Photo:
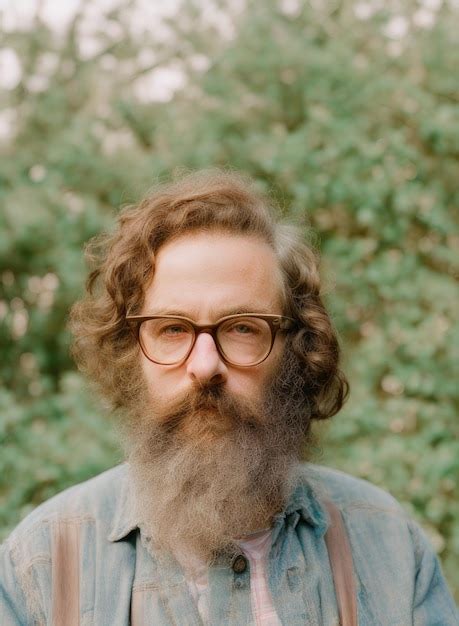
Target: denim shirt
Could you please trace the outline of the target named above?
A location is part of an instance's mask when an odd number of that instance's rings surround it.
[[[287,626],[305,625],[338,626],[339,620],[332,575],[324,537],[328,523],[327,514],[321,502],[327,496],[341,509],[352,550],[357,592],[358,622],[360,626],[459,626],[459,616],[441,572],[438,560],[421,529],[405,515],[399,504],[385,492],[364,481],[328,468],[306,464],[288,505],[274,520],[272,544],[267,565],[270,591],[281,623]],[[0,626],[52,625],[52,602],[51,533],[53,523],[69,524],[78,529],[79,563],[79,609],[81,626],[124,626],[130,623],[132,597],[141,598],[143,624],[156,625],[199,626],[202,621],[191,596],[183,571],[172,557],[159,560],[132,518],[131,494],[128,467],[124,464],[63,492],[40,506],[20,523],[0,549]],[[209,568],[210,625],[253,626],[250,592],[250,568],[238,573],[233,570],[229,561],[223,557]]]

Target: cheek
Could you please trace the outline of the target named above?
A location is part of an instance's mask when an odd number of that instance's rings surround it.
[[[143,354],[142,353],[140,357],[141,359],[141,369],[144,379],[147,383],[148,387],[150,388],[153,376],[152,375],[152,367],[151,367],[153,364],[149,362]]]
[[[272,376],[275,369],[275,362],[273,365],[270,361],[253,368],[230,371],[227,382],[227,387],[228,391],[259,401],[263,398],[267,386]]]
[[[178,368],[169,368],[154,364],[142,355],[141,366],[141,370],[146,383],[148,392],[151,399],[160,404],[167,403],[178,398],[182,394],[186,391],[186,374],[182,367]]]
[[[149,392],[152,397],[157,398],[164,392],[166,387],[164,372],[161,372],[162,368],[151,362],[142,355],[141,360],[141,370]]]
[[[283,343],[279,342],[279,344],[274,346],[273,351],[265,362],[261,364],[262,369],[259,373],[259,386],[265,391],[273,382],[279,370],[284,352],[283,347]]]

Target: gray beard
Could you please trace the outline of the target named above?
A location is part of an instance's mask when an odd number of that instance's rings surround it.
[[[271,524],[274,516],[284,508],[295,483],[302,450],[309,433],[310,416],[303,392],[304,379],[292,358],[284,359],[277,374],[267,387],[264,401],[258,406],[229,395],[222,386],[198,387],[163,411],[155,410],[155,400],[145,395],[143,402],[138,402],[123,425],[123,434],[135,504],[135,516],[143,535],[149,538],[156,553],[190,553],[210,564],[220,553],[232,554],[236,550],[234,540]]]

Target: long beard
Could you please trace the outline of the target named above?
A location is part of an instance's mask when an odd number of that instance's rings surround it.
[[[124,436],[135,502],[135,512],[143,533],[150,538],[156,551],[191,553],[208,563],[212,562],[219,553],[232,553],[235,549],[234,540],[256,530],[270,525],[274,516],[282,510],[291,492],[303,445],[308,434],[310,418],[303,391],[304,379],[292,359],[283,361],[276,376],[268,385],[263,402],[257,404],[229,395],[221,385],[195,388],[184,398],[180,398],[165,411],[156,410],[151,396],[136,406],[135,415],[125,422]]]

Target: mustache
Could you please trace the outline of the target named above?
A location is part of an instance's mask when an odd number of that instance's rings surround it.
[[[167,407],[159,422],[164,435],[172,435],[178,431],[185,421],[194,418],[198,418],[205,415],[208,420],[211,414],[213,419],[231,427],[237,427],[242,425],[255,427],[260,424],[260,413],[246,401],[241,400],[226,390],[222,385],[209,384],[204,386],[195,387]]]

